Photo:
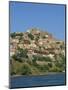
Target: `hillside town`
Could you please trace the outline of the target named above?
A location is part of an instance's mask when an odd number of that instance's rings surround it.
[[[50,69],[48,70],[43,70],[41,71],[39,70],[40,73],[38,74],[43,74],[49,71],[54,72],[56,71],[61,72],[59,71],[64,72],[65,70],[65,45],[64,41],[56,39],[53,35],[45,31],[43,31],[39,29],[35,28],[32,28],[30,29],[25,32],[16,32],[10,33],[10,59],[12,64],[10,65],[14,67],[14,63],[20,61],[22,64],[23,66],[24,63],[29,65],[26,66],[33,65],[35,64],[36,67],[39,66],[40,66],[40,67],[44,65],[45,66],[49,65],[50,67]],[[35,74],[37,73],[38,67],[37,70],[34,71],[32,70],[33,72],[33,73],[31,72],[30,74]],[[59,68],[59,66],[58,66],[55,67],[55,65],[58,64],[59,62],[59,64],[61,68]],[[56,70],[52,70],[54,69],[54,67],[56,68]],[[27,75],[23,73],[22,75]],[[36,68],[32,67],[34,68],[33,69],[36,69]],[[18,73],[19,75],[20,73],[20,72]],[[61,60],[64,59],[63,61]],[[16,74],[16,73],[12,73],[15,74]],[[34,73],[35,71],[36,73]]]

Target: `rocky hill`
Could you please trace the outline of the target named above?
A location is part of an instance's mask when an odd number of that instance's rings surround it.
[[[34,75],[39,74],[45,74],[47,72],[61,72],[65,71],[65,45],[64,41],[58,40],[51,34],[47,32],[40,30],[36,28],[31,28],[33,29],[28,30],[25,32],[15,32],[10,34],[10,51],[11,67],[11,74],[14,75],[14,74],[17,75],[25,75],[29,74],[30,76],[30,74]],[[19,68],[20,70],[20,71],[18,70]]]

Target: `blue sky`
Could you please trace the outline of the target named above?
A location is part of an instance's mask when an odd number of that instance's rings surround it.
[[[45,4],[29,3],[12,2],[10,2],[10,3],[10,31],[13,32],[23,32],[27,31],[27,29],[31,28],[36,27],[44,31],[46,31],[52,33],[54,37],[58,38],[56,39],[64,40],[65,34],[65,6],[63,5],[59,5]]]

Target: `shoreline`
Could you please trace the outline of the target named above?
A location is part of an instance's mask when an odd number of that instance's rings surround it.
[[[12,75],[14,76],[9,75],[10,78],[19,77],[33,77],[44,76],[56,74],[61,74],[65,73],[66,75],[66,72],[49,72],[49,73],[38,75]]]

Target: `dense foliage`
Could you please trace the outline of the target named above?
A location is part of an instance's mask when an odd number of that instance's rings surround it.
[[[65,70],[65,56],[64,55],[60,55],[60,58],[56,58],[55,62],[54,60],[53,62],[50,57],[44,57],[42,56],[38,57],[40,56],[35,56],[35,54],[32,58],[32,62],[30,59],[27,55],[27,50],[19,49],[19,52],[15,55],[12,56],[12,60],[11,61],[13,62],[11,66],[12,66],[11,69],[11,75],[35,75],[39,73],[40,74],[44,74],[48,72],[61,72]],[[38,64],[41,62],[44,62],[43,66],[42,64]],[[39,63],[36,62],[38,61]]]

